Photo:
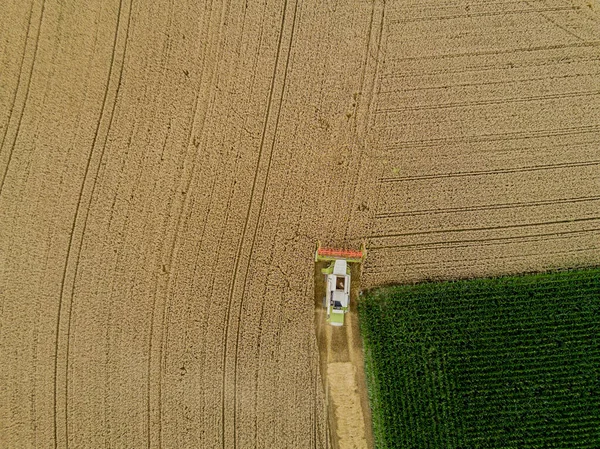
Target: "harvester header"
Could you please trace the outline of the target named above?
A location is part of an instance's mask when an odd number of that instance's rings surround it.
[[[364,243],[360,244],[362,249],[358,250],[335,248],[322,247],[318,241],[315,253],[315,262],[324,261],[346,260],[347,262],[362,263],[366,255],[366,252]]]

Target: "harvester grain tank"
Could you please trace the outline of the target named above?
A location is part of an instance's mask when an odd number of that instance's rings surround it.
[[[318,241],[315,253],[315,261],[319,262],[323,261],[330,262],[328,266],[320,271],[324,274],[325,288],[324,307],[326,310],[326,322],[334,326],[342,326],[344,323],[344,316],[350,309],[351,263],[362,263],[366,254],[364,243],[360,250],[337,249],[321,247]]]

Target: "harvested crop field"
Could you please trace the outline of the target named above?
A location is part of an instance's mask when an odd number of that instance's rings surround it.
[[[313,322],[313,248],[315,241],[355,245],[365,238],[370,252],[362,277],[363,285],[587,264],[598,259],[600,113],[600,24],[592,3],[564,1],[466,3],[267,1],[178,2],[10,0],[0,9],[0,322],[0,445],[12,447],[189,447],[326,448],[327,425]]]
[[[373,407],[374,434],[377,448],[506,448],[597,448],[600,441],[600,321],[600,268],[586,270],[489,279],[478,279],[441,283],[428,283],[379,289],[363,296],[359,309],[364,340],[369,391]]]

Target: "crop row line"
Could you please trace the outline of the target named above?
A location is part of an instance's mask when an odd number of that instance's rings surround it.
[[[568,74],[559,76],[551,74],[546,76],[537,77],[517,78],[507,79],[495,81],[485,81],[466,83],[462,83],[439,85],[432,85],[410,88],[395,89],[386,91],[381,91],[379,95],[388,94],[397,94],[411,92],[418,92],[432,90],[442,90],[448,93],[448,89],[477,87],[486,86],[504,85],[509,84],[514,85],[520,83],[525,83],[549,80],[559,80],[571,78],[592,77],[598,76],[600,72],[593,72],[591,73],[580,73]]]
[[[494,358],[499,355],[511,355],[514,350],[526,350],[531,349],[532,354],[550,337],[546,334],[541,334],[535,330],[536,322],[530,322],[528,328],[516,326],[513,330],[509,322],[504,327],[495,327],[487,332],[479,328],[468,328],[468,333],[476,333],[476,338],[466,339],[472,337],[466,333],[448,332],[440,335],[441,340],[451,335],[459,339],[462,344],[471,345],[471,348],[465,348],[469,359],[479,359],[483,360]],[[411,341],[404,344],[408,349],[415,343],[431,345],[437,344],[443,347],[443,341],[427,336],[427,328],[412,328],[404,332],[404,336]],[[577,328],[572,337],[560,343],[569,345],[590,342],[589,334],[598,327],[588,324]],[[573,323],[563,323],[565,324],[544,326],[547,331],[567,331],[576,325]],[[513,354],[510,360],[519,361],[531,361],[536,358],[544,360],[550,356],[539,353],[533,358],[524,353],[520,358]],[[569,351],[570,356],[580,355],[584,360],[587,355],[600,354],[600,351],[587,348],[579,352]],[[451,321],[435,323],[440,326],[447,326]],[[503,348],[497,350],[493,349],[495,345],[503,345]],[[547,347],[557,347],[551,343],[547,343]],[[555,358],[563,357],[563,354],[555,354]],[[512,343],[520,343],[527,339],[527,343],[519,344]],[[426,336],[415,337],[422,334]],[[464,323],[468,325],[469,321]]]
[[[391,177],[379,178],[378,181],[380,184],[387,183],[392,183],[423,180],[435,180],[447,178],[455,178],[504,174],[520,173],[527,172],[551,170],[570,168],[579,168],[600,165],[600,160],[591,160],[589,161],[565,162],[560,163],[536,165],[489,170],[479,170],[459,172],[452,172],[439,174],[406,176],[402,177]],[[584,199],[594,198],[598,198],[598,196],[592,197],[584,197]],[[507,205],[524,203],[514,202]],[[582,198],[572,198],[579,201]],[[544,200],[548,202],[553,200]]]
[[[425,148],[462,143],[466,144],[473,143],[514,140],[524,140],[553,137],[554,138],[558,137],[594,133],[600,132],[600,125],[596,124],[592,125],[585,125],[572,127],[543,129],[523,131],[508,131],[499,133],[495,133],[449,137],[444,137],[429,139],[419,139],[400,141],[396,142],[392,145],[386,146],[381,149],[384,151],[396,151],[409,148]]]
[[[501,140],[496,141],[486,147],[479,146],[475,151],[471,151],[458,143],[452,147],[452,143],[444,147],[445,152],[452,151],[452,157],[455,158],[460,155],[467,156],[471,158],[478,154],[499,153],[503,155],[517,153],[521,155],[525,153],[531,153],[532,151],[538,154],[543,151],[547,153],[551,152],[553,156],[558,152],[552,149],[563,149],[566,143],[557,139],[551,142],[547,142],[539,145],[512,145],[509,147],[503,146]],[[580,139],[567,143],[573,151],[577,148],[589,146],[591,152],[595,157],[595,148],[598,138],[592,134],[592,137],[587,139]],[[386,154],[381,154],[380,158],[386,160],[397,155],[388,153]],[[402,155],[402,162],[406,161],[406,155]],[[494,145],[499,145],[495,149]]]
[[[563,319],[570,317],[575,313],[590,313],[586,310],[590,305],[578,303],[576,299],[583,294],[591,294],[600,291],[600,284],[596,288],[578,289],[576,285],[570,284],[571,289],[536,291],[536,301],[532,301],[527,294],[517,295],[511,295],[516,299],[500,304],[495,300],[506,300],[506,294],[496,294],[494,289],[477,291],[477,293],[468,292],[464,294],[458,290],[454,291],[448,295],[435,295],[421,294],[417,297],[424,301],[431,301],[430,305],[423,306],[415,301],[411,302],[403,302],[405,309],[401,313],[390,311],[390,318],[396,318],[404,320],[418,319],[420,329],[426,329],[428,325],[439,326],[459,322],[456,328],[451,328],[453,333],[459,328],[467,327],[470,329],[475,328],[471,317],[476,316],[497,320],[511,318],[516,314],[520,316],[522,326],[538,323],[537,314],[526,313],[533,306],[541,306],[546,310],[552,312],[552,321],[546,321],[546,326],[558,330],[563,328],[576,329],[578,324]],[[444,304],[455,294],[459,294],[464,305],[457,306]],[[489,331],[506,328],[507,324],[504,320],[504,324],[486,325]],[[501,286],[508,291],[514,290],[509,286]],[[560,294],[560,302],[552,297]],[[482,295],[486,297],[477,301],[477,297]],[[565,303],[562,302],[563,292],[570,292],[564,293]],[[588,328],[592,324],[588,323],[583,327]]]
[[[542,283],[541,285],[548,288],[538,288],[534,290],[536,296],[528,296],[532,293],[530,285],[524,284],[500,284],[503,289],[512,290],[529,288],[522,293],[511,295],[512,300],[508,301],[505,293],[489,294],[497,290],[499,284],[493,285],[486,289],[470,290],[464,291],[459,288],[449,289],[443,293],[437,292],[430,292],[419,290],[415,296],[407,296],[403,302],[404,306],[400,316],[406,317],[413,306],[414,312],[420,316],[419,321],[423,323],[442,323],[441,317],[453,313],[462,313],[466,311],[473,313],[481,314],[482,310],[473,308],[482,305],[487,306],[497,300],[505,300],[502,304],[495,303],[496,309],[492,309],[491,314],[483,316],[496,316],[499,310],[521,311],[526,310],[533,304],[542,304],[549,310],[557,309],[560,311],[551,315],[555,320],[563,316],[569,316],[571,312],[563,312],[571,306],[583,307],[587,304],[577,300],[571,302],[567,300],[580,297],[582,293],[600,291],[600,280],[596,279],[597,284],[586,288],[580,288],[579,282],[567,282],[558,284]],[[457,305],[444,303],[445,297],[452,297],[456,293],[460,293],[461,303]],[[436,315],[430,319],[423,316],[433,310]],[[546,297],[561,293],[560,300]],[[448,318],[448,321],[454,321],[456,318]],[[553,288],[557,285],[564,288]],[[577,290],[573,292],[576,286]]]
[[[561,354],[555,357],[548,355],[542,359],[538,359],[534,361],[525,359],[521,360],[517,360],[507,359],[505,362],[511,366],[499,371],[497,366],[492,365],[475,367],[471,366],[465,366],[463,369],[464,376],[476,376],[476,378],[487,385],[501,385],[502,381],[508,381],[512,379],[526,380],[530,378],[534,378],[538,379],[542,376],[551,376],[553,381],[572,378],[572,374],[573,366],[565,367],[562,362],[568,359],[570,364],[573,364],[572,359]],[[582,359],[588,357],[598,357],[599,353],[595,352],[580,352]],[[461,362],[465,365],[471,365],[471,360],[468,356]],[[554,362],[560,363],[559,367],[548,365]],[[496,384],[492,383],[494,379],[502,379]],[[490,355],[488,359],[492,359],[494,355]],[[518,363],[525,361],[530,363]]]
[[[445,20],[451,20],[463,18],[477,18],[495,16],[503,16],[517,14],[526,14],[533,13],[575,11],[580,10],[581,6],[566,6],[562,7],[551,7],[545,8],[509,10],[492,11],[484,12],[471,12],[464,14],[459,14],[443,16],[425,16],[419,17],[398,19],[390,21],[390,25],[395,25],[416,22],[422,22],[431,21],[435,22]]]
[[[562,291],[547,291],[548,295],[535,301],[527,301],[527,295],[523,295],[504,307],[497,306],[493,300],[502,299],[502,295],[489,295],[489,300],[482,300],[475,304],[468,295],[463,295],[457,292],[465,303],[464,307],[446,307],[442,304],[447,297],[441,296],[435,298],[436,302],[432,306],[411,310],[398,314],[391,312],[389,316],[404,320],[418,320],[418,325],[407,323],[407,329],[416,328],[425,331],[429,325],[437,326],[460,323],[449,329],[453,332],[460,328],[471,330],[477,330],[478,336],[513,329],[512,317],[519,315],[519,328],[515,331],[519,336],[528,335],[540,335],[538,324],[544,324],[544,328],[552,328],[554,332],[566,329],[572,332],[572,336],[576,337],[579,331],[588,330],[596,324],[587,322],[583,323],[571,320],[563,320],[581,312],[570,308],[577,302],[566,302],[563,306],[562,302],[556,301],[552,302],[547,296],[559,295]],[[530,313],[526,312],[533,306],[540,306],[546,310],[554,312],[551,320],[540,322],[539,312]],[[585,294],[592,294],[600,291],[600,286],[597,288],[584,290],[580,289],[565,295],[567,301]],[[473,323],[473,316],[493,319],[496,324],[486,324],[485,330]],[[479,295],[488,296],[488,292],[480,290]],[[502,338],[509,336],[511,332],[502,332]],[[583,315],[589,315],[590,311],[582,309]],[[427,317],[432,311],[435,316]],[[423,300],[432,298],[424,296]],[[548,308],[548,302],[553,306]],[[442,311],[436,310],[436,306]],[[425,337],[429,337],[426,331]]]
[[[414,217],[424,215],[428,216],[442,214],[485,211],[546,206],[552,206],[564,204],[574,204],[588,202],[600,201],[600,196],[589,196],[587,197],[581,197],[563,198],[547,200],[501,203],[477,205],[473,206],[455,207],[450,207],[431,209],[420,209],[409,211],[380,212],[374,215],[374,219],[390,219],[404,217]]]
[[[528,430],[529,435],[543,435],[545,436],[552,435],[553,439],[562,441],[564,445],[564,435],[568,428],[579,432],[583,435],[592,435],[586,428],[580,428],[580,423],[596,423],[598,420],[594,417],[589,417],[583,418],[577,414],[573,413],[568,416],[564,416],[554,422],[542,416],[536,419],[527,418],[527,423],[531,426]],[[553,408],[556,410],[560,409],[577,411],[581,406],[579,401],[575,400],[570,403],[563,403]],[[472,441],[485,441],[485,437],[481,435],[481,429],[474,428],[467,428],[467,432],[474,432],[479,438],[474,437]],[[479,413],[466,411],[464,412],[465,417],[477,417]],[[495,414],[498,413],[498,408],[483,407],[485,411],[489,411]],[[511,438],[507,436],[507,442],[511,440],[517,443],[522,443],[521,438]],[[568,446],[569,448],[582,446]],[[539,424],[537,427],[532,424]],[[598,446],[591,446],[595,449]],[[516,447],[522,447],[517,444]]]
[[[370,235],[366,238],[373,239],[387,239],[401,237],[408,237],[451,233],[474,232],[478,232],[522,228],[529,228],[534,227],[578,223],[591,222],[600,220],[600,216],[591,217],[555,220],[540,222],[517,223],[504,225],[456,228],[440,229],[433,230],[408,232],[389,234],[376,234]],[[378,248],[375,244],[373,248]]]
[[[523,1],[521,0],[508,0],[506,1],[487,1],[483,3],[466,3],[463,1],[452,2],[448,1],[441,4],[437,2],[419,2],[418,5],[419,10],[431,10],[454,9],[462,9],[466,6],[471,7],[475,5],[477,6],[484,5],[487,7],[501,5],[501,6],[514,5],[522,5]],[[415,5],[411,3],[395,5],[392,11],[394,12],[407,11],[412,11],[415,9]],[[546,3],[548,0],[531,0],[531,2],[535,2]]]
[[[501,244],[508,244],[516,242],[525,242],[529,243],[560,239],[569,236],[600,232],[600,228],[593,228],[591,229],[586,229],[544,233],[530,234],[519,236],[496,237],[481,239],[466,239],[451,241],[443,241],[392,245],[370,246],[370,250],[396,249],[401,251],[426,250],[451,249],[466,248],[476,246],[480,247],[487,246],[493,246]]]
[[[540,59],[526,62],[520,61],[511,61],[499,64],[462,66],[457,69],[442,69],[426,71],[417,71],[413,72],[407,71],[390,72],[380,77],[380,80],[394,80],[398,79],[419,77],[421,79],[428,76],[441,75],[445,76],[458,74],[460,75],[472,72],[482,72],[498,70],[504,73],[509,70],[532,67],[537,67],[550,66],[555,67],[562,64],[568,64],[594,62],[600,61],[600,57],[596,55],[585,57],[577,57],[577,55],[570,55],[556,59]],[[423,90],[432,89],[443,89],[451,87],[472,86],[476,86],[492,84],[502,84],[510,82],[517,82],[536,81],[548,79],[559,79],[593,75],[593,73],[577,73],[558,76],[550,74],[548,76],[536,78],[516,78],[497,81],[485,81],[473,83],[457,84],[453,84],[441,86],[431,86],[412,88],[403,88],[388,90],[381,90],[380,94]]]
[[[377,109],[374,114],[392,114],[411,111],[434,110],[494,105],[499,105],[517,103],[523,103],[539,101],[546,101],[560,99],[565,99],[594,96],[599,95],[600,91],[596,90],[591,91],[571,92],[528,96],[479,100],[449,103],[444,103],[422,104],[419,105]]]
[[[496,262],[509,259],[513,261],[520,259],[528,259],[532,257],[553,256],[563,255],[567,254],[572,255],[578,253],[600,250],[600,246],[589,246],[581,248],[562,251],[548,251],[528,253],[521,252],[516,255],[501,256],[495,255],[474,257],[474,258],[445,259],[444,262],[446,265],[451,264],[455,267],[459,266],[472,268],[474,263],[480,264],[488,260],[492,260]],[[433,265],[440,267],[440,261],[438,259],[422,262],[405,262],[398,264],[385,263],[382,267],[376,264],[367,264],[364,270],[369,273],[388,272],[392,269],[402,267],[427,267]]]
[[[466,57],[472,57],[487,56],[522,53],[527,53],[543,51],[547,51],[570,48],[579,48],[596,47],[600,46],[600,41],[586,41],[584,42],[578,42],[562,44],[545,45],[513,48],[494,50],[485,50],[434,55],[413,56],[398,58],[391,58],[387,61],[388,63],[399,62],[412,62],[424,60],[439,60]]]

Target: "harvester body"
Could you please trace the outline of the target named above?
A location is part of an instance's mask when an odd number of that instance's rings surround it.
[[[329,267],[321,271],[325,274],[326,284],[326,295],[325,300],[326,312],[326,321],[332,325],[338,326],[342,326],[344,322],[344,314],[349,311],[350,301],[350,268],[345,260],[337,260],[330,263]]]
[[[344,323],[344,316],[350,309],[350,297],[351,275],[350,263],[361,263],[365,255],[364,244],[360,251],[353,250],[322,248],[318,242],[315,254],[315,262],[324,261],[330,262],[328,266],[320,271],[325,275],[326,293],[324,300],[324,306],[326,310],[326,322],[334,326],[342,326]]]

